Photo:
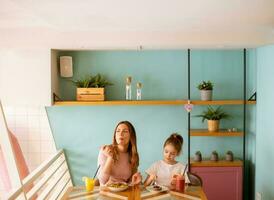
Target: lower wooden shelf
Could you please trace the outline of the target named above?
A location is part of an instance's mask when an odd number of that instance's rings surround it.
[[[192,168],[193,167],[238,167],[243,166],[243,161],[239,160],[229,161],[223,160],[215,161],[207,160],[203,160],[200,162],[194,161],[192,158],[190,162]]]
[[[238,131],[234,132],[230,132],[225,129],[221,129],[217,132],[210,132],[206,129],[191,129],[190,132],[190,136],[206,136],[221,137],[225,137],[223,136],[227,137],[242,136],[244,135],[243,132]]]

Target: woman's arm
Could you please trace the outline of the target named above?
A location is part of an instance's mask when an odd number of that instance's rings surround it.
[[[112,157],[112,148],[110,146],[106,145],[107,146],[102,147],[99,153],[98,160],[98,165],[101,165],[100,170],[98,174],[98,179],[99,177],[100,184],[104,184],[108,181],[111,174],[113,163],[114,165],[114,161]]]
[[[137,172],[133,174],[131,178],[131,184],[134,185],[140,184],[142,181],[142,177],[140,173],[141,172]]]

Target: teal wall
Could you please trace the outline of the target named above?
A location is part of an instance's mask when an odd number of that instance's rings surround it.
[[[187,113],[182,106],[75,106],[71,107],[59,106],[47,107],[49,119],[57,148],[65,148],[74,183],[81,184],[81,177],[85,175],[92,175],[96,168],[98,150],[101,145],[111,143],[114,127],[121,120],[130,120],[137,130],[138,146],[140,157],[140,169],[142,173],[153,162],[162,158],[162,146],[165,139],[173,132],[179,132],[185,139],[183,154],[178,160],[186,163],[187,158]],[[100,73],[115,84],[107,88],[107,100],[113,100],[124,99],[124,83],[126,75],[131,75],[133,79],[133,98],[135,98],[136,82],[139,81],[143,83],[143,99],[187,99],[187,50],[154,50],[152,51],[97,51],[59,52],[59,55],[69,55],[73,57],[74,69],[74,80],[83,77],[89,73],[95,74]],[[215,83],[213,99],[238,99],[243,98],[243,50],[196,50],[191,52],[191,99],[199,99],[199,92],[196,86],[202,80],[210,80]],[[198,150],[201,150],[204,157],[209,157],[212,151],[217,150],[222,157],[227,150],[232,150],[237,157],[242,157],[242,138],[234,137],[225,138],[217,137],[196,137],[191,139],[191,156]],[[234,117],[230,120],[220,122],[222,128],[234,128],[243,129],[243,106],[225,106],[224,109]],[[67,100],[75,99],[75,88],[69,80],[60,78],[60,97]],[[191,128],[206,128],[206,123],[203,124],[199,118],[191,117]],[[195,106],[191,115],[196,115],[207,107]],[[248,91],[249,96],[253,91]]]
[[[273,89],[274,81],[273,77],[274,73],[274,45],[263,47],[257,49],[257,66],[258,70],[257,79],[258,96],[257,103],[257,121],[256,154],[256,191],[262,193],[262,198],[266,200],[270,200],[274,199],[274,177],[273,173],[274,165],[274,150],[273,143],[274,139],[273,122],[273,118],[274,108],[273,104],[274,94]]]

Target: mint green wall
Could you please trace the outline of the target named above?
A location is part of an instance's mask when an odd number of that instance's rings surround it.
[[[167,136],[173,132],[180,132],[185,139],[183,155],[177,159],[186,163],[187,157],[187,113],[182,106],[82,106],[64,107],[55,106],[47,108],[49,118],[57,148],[64,148],[67,154],[74,184],[81,184],[81,176],[90,175],[95,171],[99,146],[110,143],[115,125],[122,120],[130,120],[137,130],[138,144],[140,156],[140,168],[142,172],[153,162],[162,158],[162,145]],[[110,81],[115,84],[107,88],[107,100],[124,99],[124,80],[127,75],[131,75],[133,79],[133,91],[135,99],[136,81],[143,82],[143,99],[187,99],[187,50],[156,50],[154,51],[93,51],[59,52],[59,55],[72,55],[74,64],[74,79],[78,79],[88,73],[101,73]],[[199,99],[199,91],[195,88],[201,80],[210,80],[215,83],[214,94],[214,99],[239,99],[243,97],[243,54],[242,50],[196,50],[191,52],[191,99]],[[232,150],[238,158],[242,156],[242,138],[234,137],[225,138],[213,137],[191,138],[191,156],[197,150],[201,150],[204,157],[208,157],[212,151],[216,150],[223,156],[227,150]],[[230,121],[221,121],[221,128],[235,128],[242,129],[243,106],[225,106],[225,110],[234,116]],[[75,88],[68,80],[60,78],[60,90],[64,91],[60,95],[62,99],[75,99]],[[201,123],[201,119],[193,117],[191,123],[192,128],[206,128],[206,124]],[[195,106],[192,115],[198,114],[207,107]]]
[[[262,198],[266,200],[270,200],[274,199],[274,177],[273,173],[274,165],[274,150],[273,143],[274,139],[273,122],[273,118],[274,109],[273,102],[274,96],[273,89],[274,81],[273,77],[274,73],[274,45],[262,47],[257,49],[257,66],[258,70],[257,79],[258,94],[257,101],[257,121],[256,154],[256,191],[262,193]]]
[[[125,99],[125,80],[127,76],[131,75],[133,79],[133,98],[136,99],[135,91],[137,82],[141,82],[143,86],[142,92],[145,99],[172,99],[187,98],[187,61],[187,52],[178,50],[168,51],[162,51],[88,51],[66,52],[60,52],[60,55],[68,55],[73,57],[74,73],[73,79],[76,80],[84,77],[88,74],[95,74],[100,73],[105,76],[108,80],[114,84],[113,86],[109,86],[106,91],[106,99],[117,100]],[[76,86],[71,85],[73,84],[64,78],[60,80],[61,95],[60,93],[61,99],[68,100],[75,99]]]

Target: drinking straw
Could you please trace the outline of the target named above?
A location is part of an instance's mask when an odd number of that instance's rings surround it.
[[[187,163],[184,169],[183,176],[185,175],[186,170],[188,166],[188,165]]]
[[[100,165],[98,165],[97,169],[93,177],[94,180],[96,176],[100,167]]]

